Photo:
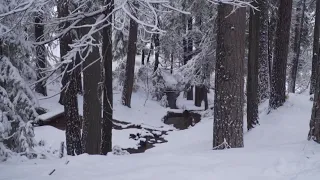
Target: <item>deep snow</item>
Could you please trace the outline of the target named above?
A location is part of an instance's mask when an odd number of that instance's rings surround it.
[[[113,155],[103,156],[97,156],[82,155],[75,157],[66,157],[59,159],[53,156],[45,160],[38,159],[21,161],[21,159],[12,159],[7,162],[0,163],[0,180],[42,180],[49,179],[70,180],[74,179],[79,180],[103,180],[107,179],[114,180],[164,180],[190,180],[248,180],[252,179],[267,180],[311,180],[320,178],[320,145],[307,141],[308,128],[312,104],[307,95],[297,95],[291,94],[285,105],[267,115],[265,105],[261,105],[260,126],[249,132],[245,132],[245,147],[240,149],[233,149],[216,151],[212,150],[212,131],[213,121],[212,117],[205,118],[198,124],[193,127],[183,131],[171,131],[166,138],[169,142],[155,147],[142,154],[118,156]],[[163,125],[158,116],[166,110],[160,106],[156,102],[150,101],[151,106],[155,107],[159,112],[144,108],[139,102],[145,100],[139,94],[135,94],[133,100],[133,107],[128,113],[127,109],[116,107],[116,117],[156,126]],[[36,140],[44,139],[48,147],[59,148],[60,142],[64,140],[64,132],[50,127],[36,128]],[[126,138],[129,132],[114,131],[113,137],[114,145],[132,145],[130,140]],[[56,170],[51,176],[47,175],[54,169]]]

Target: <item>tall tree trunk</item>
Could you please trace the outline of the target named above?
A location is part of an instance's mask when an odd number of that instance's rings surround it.
[[[195,101],[195,106],[200,107],[201,107],[201,104],[204,99],[204,92],[205,92],[204,90],[205,86],[203,85],[200,86],[200,85],[196,86],[195,87],[195,99],[194,103]]]
[[[112,60],[113,56],[112,49],[112,26],[110,25],[103,29],[103,45],[102,50],[104,66],[104,88],[103,105],[102,138],[102,143],[101,150],[102,154],[107,154],[107,153],[112,151],[112,132],[113,106],[113,102],[112,71]],[[113,19],[111,14],[113,10],[114,6],[114,0],[107,0],[106,3],[108,5],[108,9],[104,12],[105,16],[109,16],[108,23],[112,22]]]
[[[159,34],[154,34],[154,38],[155,50],[155,59],[154,72],[158,69],[159,63],[159,53],[160,43]]]
[[[83,94],[83,135],[82,133],[84,152],[90,154],[101,154],[101,116],[102,118],[101,107],[102,103],[101,98],[101,92],[99,86],[101,79],[101,63],[100,58],[99,47],[93,46],[91,51],[88,55],[84,63],[83,78],[84,93]],[[86,24],[91,24],[95,23],[96,19],[95,17],[90,17],[83,22]],[[95,39],[93,43],[97,44],[99,39],[100,39],[99,32],[92,34],[92,37]],[[90,28],[86,28],[82,31],[87,34]]]
[[[192,59],[193,43],[192,36],[190,34],[188,35],[187,44],[187,61],[191,60]],[[190,17],[187,22],[188,32],[189,33],[191,32],[193,28],[193,19],[194,18]],[[187,100],[193,100],[193,86],[191,86],[187,92]]]
[[[1,37],[0,40],[0,57],[3,56],[3,43]]]
[[[275,109],[283,105],[286,99],[286,73],[287,65],[288,51],[290,32],[291,19],[292,5],[292,0],[281,0],[278,12],[278,20],[275,40],[274,55],[273,65],[272,72],[271,89],[270,100],[269,104],[270,108]]]
[[[293,48],[294,56],[292,61],[292,65],[290,74],[289,83],[289,92],[294,93],[295,93],[295,89],[297,73],[300,54],[301,35],[302,33],[304,21],[305,7],[305,1],[307,0],[300,0],[298,3],[296,10],[296,16],[294,40]],[[302,8],[302,12],[301,10]]]
[[[145,65],[145,49],[142,49],[142,56],[141,61],[142,65]]]
[[[268,1],[264,0],[260,0],[258,1],[259,5],[259,7],[260,13],[259,11],[260,16],[259,31],[259,42],[258,57],[259,61],[258,66],[259,71],[258,72],[258,97],[259,102],[262,102],[266,100],[269,96],[269,92],[270,74],[272,73],[269,73],[271,68],[270,67],[268,59],[268,41],[269,37],[268,30],[268,21],[269,17],[268,12]]]
[[[207,93],[206,88],[204,84],[200,85],[196,85],[195,88],[195,95],[194,100],[195,106],[200,107],[202,102],[205,98],[205,93]],[[200,45],[201,39],[197,39],[195,42],[196,51],[198,52],[200,49]],[[199,28],[201,27],[202,20],[200,19],[203,18],[199,15],[200,16],[196,17],[196,23]],[[196,75],[200,75],[200,67],[197,72],[199,73]],[[205,80],[205,76],[203,76],[202,79],[203,83]],[[204,68],[202,68],[202,71],[204,71]],[[204,75],[204,72],[203,73]]]
[[[65,91],[64,106],[64,112],[66,120],[66,138],[67,150],[67,154],[73,156],[77,154],[78,155],[82,153],[81,132],[81,124],[78,109],[77,89],[76,76],[77,78],[76,71],[74,71],[64,77],[66,82],[68,82],[67,87]],[[74,66],[74,61],[67,66],[67,70],[71,70]]]
[[[77,93],[82,94],[83,94],[82,78],[81,76],[82,70],[82,65],[78,65],[81,63],[81,58],[79,52],[76,56],[75,62],[77,67],[75,70],[76,74],[75,73],[76,79],[76,83]]]
[[[249,30],[249,43],[248,66],[247,89],[247,129],[249,130],[259,123],[258,120],[258,104],[259,100],[258,93],[258,73],[259,55],[259,51],[260,29],[260,20],[261,12],[259,11],[252,12],[255,10],[251,9],[250,8]],[[260,6],[262,2],[262,0],[252,3],[252,5],[260,8]]]
[[[68,33],[67,33],[59,39],[60,51],[60,57],[61,61],[65,61],[64,57],[71,49],[68,44],[72,44],[72,37],[69,31]],[[65,17],[69,15],[69,5],[68,0],[60,0],[57,2],[57,6],[58,18],[60,18]],[[66,67],[64,66],[62,66],[62,72],[64,72],[61,84],[62,84],[62,91],[60,94],[59,104],[64,105],[65,90],[67,83],[67,77],[66,79],[67,74],[65,73],[68,73],[64,71]],[[64,22],[66,23],[60,23],[59,26],[60,29],[64,29],[68,27],[69,27],[70,23],[68,22]]]
[[[215,76],[215,88],[214,111],[213,140],[213,145],[214,149],[221,149],[227,146],[232,148],[243,147],[243,113],[244,91],[244,66],[245,44],[245,28],[246,12],[245,8],[239,8],[234,11],[233,5],[223,4],[218,4],[217,31],[216,67]]]
[[[131,107],[131,98],[133,89],[134,77],[135,58],[136,54],[136,46],[137,38],[138,26],[137,22],[134,21],[136,20],[130,19],[129,39],[128,46],[127,60],[126,67],[125,78],[123,90],[122,95],[122,104],[128,107]]]
[[[173,69],[174,57],[173,50],[171,53],[171,64],[170,73],[173,74]]]
[[[47,96],[47,94],[46,81],[42,79],[45,77],[44,70],[46,67],[46,50],[45,45],[37,45],[36,48],[36,55],[37,61],[36,59],[37,73],[37,82],[35,87],[35,91],[45,96]],[[36,42],[40,42],[44,40],[44,25],[42,24],[43,22],[43,14],[38,12],[35,18],[35,36]]]
[[[64,105],[64,112],[66,119],[66,138],[67,154],[70,155],[81,154],[83,149],[81,139],[81,126],[79,114],[78,109],[77,88],[76,81],[76,71],[72,71],[74,72],[64,74],[62,79],[62,83],[65,88],[61,95],[63,94],[63,98],[60,98],[60,103]],[[63,61],[63,57],[72,49],[67,45],[72,43],[71,33],[66,33],[60,40],[60,56]],[[69,15],[69,4],[67,0],[62,0],[58,2],[58,9],[59,17],[65,17]],[[67,65],[67,72],[71,70],[74,66],[75,60]]]
[[[319,76],[319,74],[317,74],[317,67],[319,59],[319,46],[320,28],[320,12],[319,7],[317,7],[316,12],[315,24],[314,29],[313,49],[312,67],[311,81],[310,94],[311,95],[315,93],[316,84],[317,76]],[[317,0],[317,5],[319,4],[319,0]]]
[[[308,136],[308,140],[312,140],[318,143],[320,143],[320,59],[318,55],[320,51],[319,50],[319,38],[320,8],[320,0],[317,0],[316,5],[316,15],[315,19],[314,36],[314,43],[313,48],[314,46],[312,66],[313,70],[312,72],[315,83],[314,88],[313,86],[314,99],[311,118],[310,123],[310,128]]]
[[[269,98],[270,96],[271,86],[272,72],[273,56],[274,48],[275,34],[277,26],[278,17],[277,16],[279,0],[269,0],[268,2],[269,4],[268,9],[270,16],[268,23],[268,57],[269,75]]]

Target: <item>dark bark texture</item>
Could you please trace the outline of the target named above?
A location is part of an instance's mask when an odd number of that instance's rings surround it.
[[[279,0],[269,0],[268,3],[269,3],[268,8],[268,9],[270,16],[268,23],[268,58],[269,76],[269,97],[270,95],[270,90],[272,75],[272,71],[273,57],[274,47],[275,35],[277,24],[278,19],[277,15],[278,9]]]
[[[37,74],[37,81],[38,81],[35,86],[35,91],[45,96],[47,96],[46,80],[42,80],[45,76],[44,72],[43,72],[46,67],[46,50],[45,45],[37,45],[36,48],[36,58]],[[40,42],[44,40],[44,25],[40,23],[44,22],[43,21],[43,15],[40,13],[38,13],[35,18],[35,36],[36,42]]]
[[[145,65],[145,49],[142,49],[142,54],[141,61],[142,65]]]
[[[170,73],[173,74],[173,70],[174,58],[174,54],[172,50],[170,57],[171,58],[171,62]]]
[[[123,90],[122,95],[122,104],[128,107],[131,107],[131,98],[133,89],[134,79],[134,73],[135,61],[136,51],[137,47],[136,46],[138,29],[138,25],[136,21],[132,19],[130,19],[129,38],[128,47],[127,60],[125,74],[125,78]]]
[[[112,130],[113,108],[113,101],[112,70],[112,60],[113,56],[112,49],[112,26],[110,25],[103,29],[103,47],[102,47],[104,67],[104,89],[103,110],[102,133],[102,140],[101,153],[103,154],[107,154],[107,153],[112,151]],[[107,0],[105,4],[109,4],[107,9],[105,13],[105,16],[109,16],[113,9],[114,5],[114,1],[112,0]],[[109,22],[112,22],[112,16],[109,17]]]
[[[295,93],[296,81],[299,60],[300,54],[301,36],[303,28],[304,21],[305,7],[305,0],[300,0],[297,5],[296,12],[296,17],[294,30],[294,34],[293,51],[294,54],[293,55],[292,63],[289,81],[289,89],[288,87],[289,92],[294,93]]]
[[[161,35],[157,34],[154,34],[154,38],[155,50],[155,61],[154,68],[154,72],[158,69],[159,63],[160,47],[160,41],[159,36]]]
[[[101,80],[101,66],[99,48],[94,46],[84,62],[83,79],[84,90],[83,97],[83,133],[82,135],[84,152],[90,154],[101,154],[101,119],[102,115],[101,110],[101,88],[99,88],[99,84]],[[92,24],[97,20],[93,17],[84,20],[84,24]],[[99,33],[96,33],[92,35],[95,40],[94,44],[97,43],[100,38]],[[90,29],[86,28],[82,30],[85,33]]]
[[[1,37],[0,40],[0,56],[3,56],[3,43]]]
[[[245,44],[245,28],[246,12],[245,8],[239,8],[234,12],[233,5],[219,4],[218,6],[217,29],[217,41],[215,81],[214,117],[213,134],[213,145],[214,149],[220,149],[228,147],[234,148],[243,147],[243,119],[244,85],[244,66]]]
[[[72,156],[81,154],[82,153],[81,132],[81,126],[78,108],[77,90],[76,75],[75,71],[65,77],[68,83],[67,87],[65,91],[64,106],[64,110],[66,121],[66,136],[67,154]],[[73,63],[70,63],[67,68],[67,70],[71,70],[74,66],[73,67]]]
[[[314,29],[313,49],[312,67],[311,81],[310,94],[310,95],[315,93],[316,82],[317,76],[320,74],[317,74],[317,68],[319,57],[319,45],[320,27],[320,12],[319,7],[317,7],[316,12],[315,24]],[[319,4],[319,0],[317,0],[317,5]]]
[[[271,91],[269,105],[271,109],[275,109],[283,105],[286,99],[286,75],[287,63],[289,43],[290,31],[291,20],[292,4],[292,0],[281,0],[278,12],[278,20],[275,41],[274,53],[272,73],[271,84]]]
[[[69,32],[67,33],[59,39],[60,51],[60,58],[62,62],[64,59],[64,57],[71,49],[68,44],[72,44],[72,40],[71,33]],[[57,9],[59,18],[68,16],[69,14],[69,5],[68,0],[59,0],[57,4],[58,4]],[[66,76],[67,76],[66,72],[64,72],[62,80],[62,91],[60,95],[59,103],[63,106],[65,94],[65,88],[67,83],[65,75]],[[71,24],[68,22],[64,23],[60,23],[59,26],[60,29],[64,29],[68,27]],[[64,65],[62,68],[62,71],[64,71],[66,67]]]
[[[259,37],[258,60],[259,58],[258,67],[259,71],[258,72],[258,92],[259,102],[262,102],[266,100],[269,96],[270,72],[269,74],[270,68],[268,58],[268,34],[268,28],[269,30],[268,23],[268,18],[269,20],[268,11],[268,1],[266,0],[257,0],[260,12],[258,12],[260,16],[259,20]]]
[[[62,79],[62,84],[64,89],[61,94],[60,103],[64,105],[64,112],[66,119],[66,138],[67,154],[72,155],[81,154],[83,149],[82,150],[81,133],[81,126],[79,114],[78,109],[77,90],[76,77],[77,76],[75,72],[65,73]],[[60,40],[60,56],[63,61],[63,57],[72,49],[67,45],[72,43],[72,38],[70,33],[66,33]],[[59,17],[64,17],[68,16],[69,12],[69,4],[67,0],[59,0],[58,13]],[[74,66],[75,61],[67,65],[67,71],[70,71]],[[61,24],[60,27],[64,28]]]
[[[308,140],[312,140],[318,143],[320,143],[320,60],[318,55],[316,58],[317,59],[313,59],[312,66],[314,66],[315,72],[311,72],[316,74],[314,74],[315,81],[315,85],[313,93],[314,93],[314,99],[310,124],[310,128],[308,136]],[[317,28],[315,25],[315,31],[318,30],[318,34],[315,32],[314,35],[314,55],[315,57],[315,53],[319,55],[319,25]],[[316,7],[316,25],[320,23],[320,0],[317,0]]]
[[[259,40],[260,22],[260,18],[261,12],[257,11],[254,12],[251,8],[250,12],[249,27],[249,43],[248,66],[247,89],[247,129],[249,130],[253,128],[254,128],[254,126],[258,124],[258,104],[259,100],[258,93],[258,75],[259,53]],[[258,2],[253,2],[253,6],[259,7],[261,1],[256,1]]]
[[[203,83],[202,85],[199,85],[195,86],[195,95],[194,100],[195,106],[200,107],[201,107],[202,101],[206,100],[205,99],[205,96],[207,96],[207,92],[206,87]],[[202,19],[201,14],[196,17],[196,24],[199,28],[201,31]],[[196,51],[200,52],[200,46],[201,40],[199,37],[195,42]],[[202,78],[202,82],[204,82],[206,77],[203,74]],[[198,75],[200,75],[200,70],[199,68],[197,76]],[[204,68],[203,66],[202,71],[204,71],[205,67]],[[207,72],[201,72],[204,74]]]
[[[193,40],[190,33],[192,31],[193,27],[193,18],[191,17],[189,17],[187,22],[188,32],[189,36],[188,34],[187,45],[187,53],[186,57],[187,61],[191,60],[192,58],[193,44]],[[187,100],[193,100],[193,86],[192,86],[188,89],[187,94]],[[186,65],[186,62],[185,63]]]

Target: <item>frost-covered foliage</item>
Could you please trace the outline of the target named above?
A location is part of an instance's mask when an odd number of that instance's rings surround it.
[[[17,153],[31,157],[32,153],[32,147],[35,145],[33,128],[31,122],[36,119],[38,115],[35,109],[36,105],[35,97],[34,97],[32,92],[21,77],[17,69],[11,63],[8,58],[2,57],[0,64],[0,160],[4,160],[11,155]]]
[[[151,95],[153,99],[163,102],[161,101],[166,97],[164,97],[166,92],[177,91],[179,92],[182,91],[182,85],[178,80],[177,82],[177,77],[171,74],[165,70],[161,68],[158,68],[154,73],[153,71],[153,67],[149,66],[143,66],[139,69],[137,77],[138,79],[136,83],[138,84],[139,88],[143,89],[143,90]]]

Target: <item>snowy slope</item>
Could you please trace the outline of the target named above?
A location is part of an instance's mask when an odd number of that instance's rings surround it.
[[[169,142],[159,145],[143,154],[120,156],[109,155],[105,156],[93,156],[83,155],[76,157],[65,157],[64,159],[36,160],[21,162],[16,160],[0,163],[0,180],[42,180],[49,179],[70,180],[74,179],[79,180],[103,180],[107,179],[118,180],[161,180],[165,179],[172,180],[248,180],[252,179],[257,180],[315,180],[320,178],[320,146],[306,140],[312,104],[309,100],[309,96],[291,94],[288,102],[282,107],[268,115],[264,110],[261,114],[260,125],[253,130],[245,133],[245,148],[220,151],[211,151],[213,118],[206,118],[194,127],[183,131],[173,131],[166,137]],[[53,143],[55,138],[63,138],[63,131],[50,133],[51,129],[40,129],[35,132],[47,139],[51,136]],[[114,133],[114,143],[126,140],[120,134]],[[57,169],[51,176],[47,175],[54,169]],[[151,113],[142,118],[152,118]],[[128,112],[128,116],[133,115]],[[65,164],[68,159],[69,163]]]

